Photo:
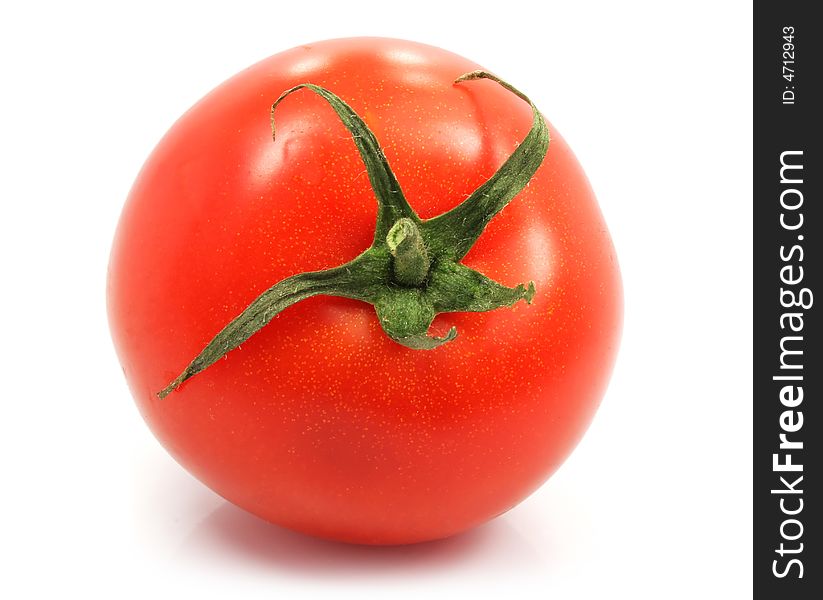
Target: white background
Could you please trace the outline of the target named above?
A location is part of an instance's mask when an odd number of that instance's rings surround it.
[[[2,411],[0,420],[1,596],[5,598],[138,598],[409,597],[606,598],[745,598],[751,596],[751,103],[751,6],[745,2],[446,2],[269,2],[5,3],[0,12],[0,302],[2,306]],[[437,45],[477,61],[526,90],[575,149],[598,195],[621,260],[626,296],[624,337],[615,375],[597,418],[575,453],[542,489],[502,518],[463,536],[437,543],[397,548],[363,548],[317,541],[266,524],[225,503],[179,468],[154,440],[131,401],[109,338],[105,312],[105,276],[109,247],[122,203],[141,164],[163,133],[184,110],[215,85],[256,60],[304,42],[354,35],[401,37]]]

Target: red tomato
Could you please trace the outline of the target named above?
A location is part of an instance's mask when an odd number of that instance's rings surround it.
[[[604,392],[618,345],[622,300],[618,268],[610,238],[590,186],[572,152],[553,127],[547,157],[527,186],[489,225],[461,262],[508,286],[534,280],[534,302],[481,313],[450,313],[437,316],[431,332],[442,335],[455,325],[460,336],[435,350],[412,350],[393,341],[382,330],[372,306],[356,300],[318,295],[288,308],[246,342],[162,400],[156,396],[226,324],[270,286],[295,273],[332,268],[356,257],[372,243],[378,206],[351,134],[325,101],[308,90],[293,94],[276,109],[277,139],[272,140],[268,111],[281,92],[305,81],[325,87],[347,102],[375,133],[411,207],[425,220],[453,208],[487,180],[523,140],[533,120],[528,103],[491,81],[453,83],[456,77],[480,67],[466,59],[433,47],[396,40],[363,38],[322,42],[277,54],[236,75],[203,98],[172,127],[147,160],[126,203],[114,242],[109,270],[108,308],[115,345],[137,405],[152,431],[179,463],[223,497],[266,520],[320,537],[370,544],[408,543],[450,536],[509,510],[544,482],[572,450],[590,422]]]

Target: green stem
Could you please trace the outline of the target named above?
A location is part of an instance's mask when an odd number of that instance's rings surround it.
[[[486,72],[477,71],[458,77],[455,83],[487,78],[528,102],[532,109],[532,126],[525,138],[491,177],[464,201],[447,213],[426,221],[422,221],[407,202],[375,136],[352,108],[329,90],[309,83],[298,85],[286,91],[273,103],[271,111],[273,136],[275,109],[284,98],[302,88],[310,89],[328,102],[351,134],[365,166],[378,204],[378,216],[372,245],[356,259],[333,269],[294,275],[279,282],[264,292],[218,333],[175,379],[156,395],[162,399],[246,341],[288,306],[315,295],[339,296],[359,300],[373,305],[382,328],[391,339],[413,350],[433,350],[455,339],[457,333],[454,327],[443,338],[429,335],[428,330],[437,314],[452,312],[483,312],[511,305],[521,300],[530,303],[535,293],[533,282],[507,287],[460,263],[491,219],[525,187],[544,159],[549,143],[549,133],[545,121],[529,99],[509,84]]]
[[[323,271],[303,273],[284,279],[261,294],[239,315],[226,325],[206,346],[181,374],[157,395],[162,399],[190,378],[206,369],[246,341],[287,307],[310,297],[321,294],[349,297],[366,301],[374,297],[374,289],[385,277],[385,262],[375,253],[367,252],[349,263],[336,268]]]
[[[416,224],[410,219],[402,218],[397,221],[387,234],[386,241],[388,248],[394,259],[393,264],[393,271],[396,280],[399,284],[412,287],[420,285],[425,279],[428,273],[430,262],[423,239]]]
[[[424,223],[431,239],[430,249],[446,254],[456,261],[462,259],[469,251],[493,217],[501,210],[526,186],[542,163],[550,142],[549,131],[544,119],[534,104],[521,92],[509,84],[484,71],[474,71],[456,79],[455,84],[480,79],[491,80],[528,102],[532,110],[532,126],[525,138],[492,176],[457,207]]]
[[[374,243],[382,242],[389,229],[398,219],[405,218],[420,222],[419,218],[408,203],[396,178],[376,138],[359,115],[347,104],[337,96],[324,88],[308,83],[296,86],[282,93],[272,105],[270,113],[270,121],[273,140],[275,136],[275,112],[280,103],[289,95],[304,88],[312,91],[328,102],[350,133],[366,168],[368,177],[378,203],[378,216],[375,230]]]

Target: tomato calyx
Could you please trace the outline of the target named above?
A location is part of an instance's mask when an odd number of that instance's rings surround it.
[[[509,203],[528,183],[543,161],[549,145],[549,131],[542,116],[529,98],[507,83],[484,71],[475,71],[456,78],[455,83],[478,79],[490,79],[530,103],[533,119],[529,133],[496,172],[457,207],[432,219],[422,220],[410,206],[376,138],[357,113],[340,98],[325,88],[309,83],[301,84],[283,92],[271,107],[271,129],[275,139],[275,109],[286,97],[301,89],[309,89],[327,101],[350,132],[362,159],[378,203],[377,221],[372,245],[355,259],[335,268],[293,275],[279,282],[264,292],[215,336],[174,381],[156,395],[162,399],[191,377],[207,368],[247,340],[287,307],[315,295],[329,295],[349,298],[373,304],[383,331],[395,341],[411,349],[431,350],[451,341],[458,335],[454,327],[443,337],[430,336],[428,330],[437,314],[447,312],[483,312],[512,305],[521,300],[530,303],[535,293],[534,282],[507,287],[460,263],[493,217]]]

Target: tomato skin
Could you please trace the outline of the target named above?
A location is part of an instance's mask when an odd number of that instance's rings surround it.
[[[353,141],[328,105],[311,93],[296,93],[277,108],[277,141],[272,141],[268,114],[272,101],[295,84],[310,82],[326,87],[348,102],[374,131],[411,205],[426,219],[451,209],[493,174],[527,133],[532,117],[527,103],[489,81],[453,85],[454,78],[480,66],[440,49],[399,40],[360,38],[322,42],[274,55],[226,81],[189,110],[162,139],[142,169],[126,203],[114,241],[109,269],[108,308],[114,342],[138,408],[155,435],[181,465],[226,499],[267,520],[320,537],[367,544],[408,543],[446,537],[483,522],[513,507],[546,480],[569,454],[588,426],[605,389],[617,349],[622,311],[621,283],[612,244],[588,181],[566,143],[550,124],[552,139],[546,159],[526,189],[494,219],[462,262],[509,286],[533,279],[538,290],[533,302],[484,313],[443,314],[436,318],[432,332],[441,335],[456,325],[459,338],[433,351],[413,351],[392,341],[382,332],[371,305],[341,298],[315,297],[290,307],[247,342],[161,401],[156,396],[222,327],[268,287],[294,273],[333,267],[353,258],[372,243],[377,205]],[[527,82],[515,82],[528,93]]]

